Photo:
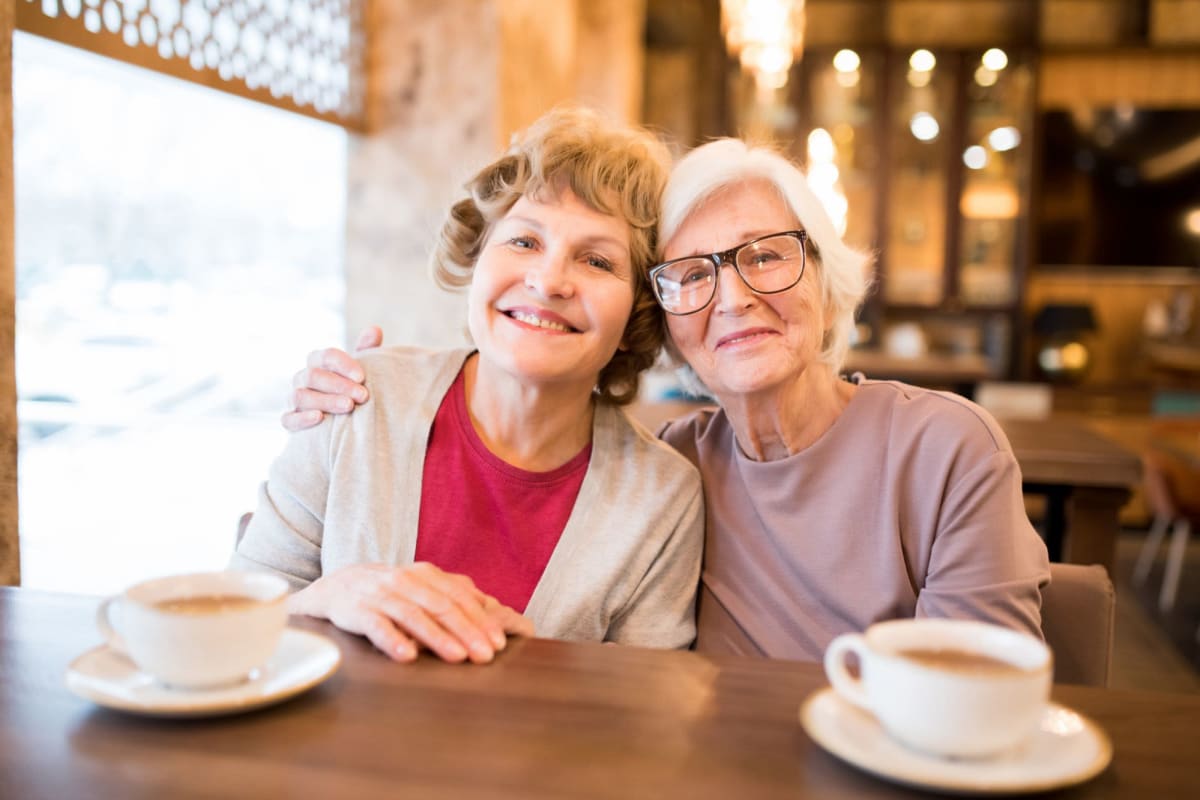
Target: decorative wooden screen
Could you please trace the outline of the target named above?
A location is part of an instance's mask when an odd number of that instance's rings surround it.
[[[355,129],[364,127],[364,21],[366,0],[16,0],[16,28],[109,57]]]

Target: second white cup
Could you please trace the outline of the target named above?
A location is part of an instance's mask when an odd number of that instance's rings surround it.
[[[941,619],[903,619],[871,625],[864,634],[845,634],[836,638],[825,652],[825,672],[840,697],[872,713],[891,736],[909,747],[942,757],[983,758],[1019,746],[1036,732],[1051,687],[1052,657],[1047,645],[1030,635],[979,622]],[[861,677],[855,678],[846,667],[846,655],[853,652],[859,659]]]

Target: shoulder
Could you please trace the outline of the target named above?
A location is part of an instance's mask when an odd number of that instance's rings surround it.
[[[390,346],[369,350],[357,356],[366,374],[368,383],[372,381],[385,383],[398,382],[409,384],[426,379],[435,380],[438,376],[449,372],[453,376],[457,375],[466,359],[472,351],[466,348],[438,350],[404,346]]]
[[[657,433],[659,438],[672,448],[695,462],[702,442],[710,443],[723,440],[728,427],[728,423],[723,411],[717,406],[699,406],[664,424]]]
[[[938,443],[978,449],[981,455],[1012,450],[1002,429],[991,414],[980,406],[957,394],[914,386],[900,382],[867,380],[861,383],[855,400],[860,404],[856,414],[857,424],[872,428],[886,441],[910,440],[928,445]]]
[[[639,480],[661,484],[672,484],[681,489],[685,488],[699,491],[700,477],[696,468],[684,455],[657,437],[631,415],[626,408],[603,404],[598,407],[598,421],[606,433],[603,438],[597,437],[597,443],[612,449],[616,458],[615,463],[620,470],[639,474]]]

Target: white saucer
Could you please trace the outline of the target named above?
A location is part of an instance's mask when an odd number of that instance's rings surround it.
[[[1048,704],[1035,737],[1022,749],[984,760],[958,760],[944,759],[914,751],[892,739],[872,715],[846,702],[829,686],[812,694],[801,707],[800,720],[807,733],[820,746],[843,761],[886,780],[934,791],[973,794],[1008,794],[1046,791],[1081,783],[1103,771],[1112,758],[1112,746],[1107,736],[1093,721],[1059,704]]]
[[[75,659],[66,670],[66,686],[72,693],[103,706],[141,715],[165,717],[202,717],[244,712],[288,699],[320,683],[336,671],[341,661],[340,651],[334,642],[322,635],[287,627],[274,655],[250,680],[234,686],[199,690],[176,689],[160,684],[137,668],[127,657],[103,645],[87,652]]]

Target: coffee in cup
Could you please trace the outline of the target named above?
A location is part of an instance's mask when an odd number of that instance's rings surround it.
[[[228,571],[171,576],[142,582],[101,603],[96,620],[110,647],[126,654],[140,670],[169,686],[190,689],[210,688],[243,682],[275,652],[287,622],[286,598],[289,584],[281,577],[265,573]]]
[[[825,671],[840,697],[872,713],[891,736],[911,748],[944,757],[984,758],[1021,745],[1035,733],[1049,696],[1053,660],[1046,644],[1027,634],[980,622],[942,619],[905,619],[871,625],[864,634],[844,634],[833,641],[825,653]],[[845,665],[848,652],[858,656],[860,677],[854,678]]]

